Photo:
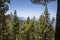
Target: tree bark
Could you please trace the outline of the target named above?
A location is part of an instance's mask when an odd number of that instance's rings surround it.
[[[56,20],[56,31],[55,36],[55,40],[60,40],[60,0],[57,0],[57,13],[56,17],[57,15]]]

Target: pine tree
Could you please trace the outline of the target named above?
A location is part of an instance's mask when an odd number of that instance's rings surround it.
[[[48,25],[49,25],[49,14],[48,14],[48,8],[47,8],[47,5],[49,2],[55,1],[55,0],[31,0],[32,3],[34,3],[34,4],[42,4],[43,6],[45,6],[44,17],[42,17],[42,19],[40,18],[41,19],[41,22],[42,24],[39,25],[42,27],[42,34],[44,35],[43,37],[42,40],[49,40],[45,38],[47,37],[47,34],[48,33],[46,30],[50,29],[50,28],[48,28],[49,26]],[[45,33],[43,31],[45,31]],[[43,25],[45,25],[43,26]],[[43,30],[43,29],[45,29]],[[43,19],[43,20],[42,20]],[[47,29],[46,28],[47,28]],[[47,32],[47,33],[46,32]],[[51,33],[51,32],[50,32]],[[51,39],[50,39],[51,40]]]
[[[53,40],[55,39],[55,29],[53,25],[55,20],[55,18],[53,17],[50,22],[50,29],[51,35],[50,33],[50,38]]]
[[[20,34],[19,30],[20,26],[19,28],[20,23],[18,17],[17,16],[16,9],[14,12],[13,23],[13,28],[14,40],[18,39],[17,38]]]
[[[6,24],[6,18],[5,14],[9,8],[8,5],[10,2],[10,0],[0,0],[0,40],[8,40],[8,28]]]
[[[52,19],[52,21],[50,21],[50,17],[49,17],[50,16],[48,12],[47,5],[45,11],[44,11],[44,14],[41,15],[38,21],[39,22],[40,32],[39,33],[40,33],[40,36],[41,38],[40,38],[41,40],[52,40],[53,39],[53,34],[54,34],[53,26],[52,25],[54,21],[54,19]],[[52,23],[52,24],[51,24]]]
[[[38,21],[39,25],[38,23],[39,27],[39,31],[38,31],[40,38],[37,39],[43,40],[44,38],[43,39],[44,35],[43,37],[44,31],[46,28],[44,28],[45,26],[44,27],[45,23],[45,18],[43,14],[42,14],[39,19]]]
[[[28,16],[26,22],[28,25],[30,22],[30,18]]]

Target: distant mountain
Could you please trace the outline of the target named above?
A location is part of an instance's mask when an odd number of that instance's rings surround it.
[[[27,19],[24,17],[19,17],[18,16],[19,20],[25,21]]]
[[[27,19],[24,17],[19,17],[18,16],[19,20],[25,21]],[[54,28],[56,25],[56,19],[53,24]],[[38,20],[38,18],[35,18],[35,20]]]
[[[24,17],[19,17],[18,16],[19,20],[25,21],[27,19]],[[38,18],[33,19],[36,20],[38,20]],[[30,19],[32,19],[31,17]]]

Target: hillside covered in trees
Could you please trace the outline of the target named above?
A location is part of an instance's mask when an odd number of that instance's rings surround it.
[[[23,21],[24,20],[20,20],[17,16],[17,13],[15,9],[14,13],[11,12],[10,14],[6,15],[6,20],[8,28],[9,34],[10,35],[9,38],[11,40],[54,40],[55,30],[53,25],[55,18],[54,20],[54,16],[50,21],[50,16],[49,18],[50,14],[49,15],[48,10],[45,10],[43,14],[42,12],[42,16],[41,14],[38,20],[35,20],[35,19],[34,15],[32,19],[29,18],[31,17],[27,17],[27,19]]]
[[[17,15],[17,11],[16,10],[12,13],[11,11],[11,13],[7,15],[5,14],[9,8],[8,4],[10,4],[10,0],[1,0],[0,3],[0,40],[54,40],[55,30],[53,24],[55,20],[54,17],[50,20],[50,15],[48,11],[47,4],[44,11],[42,14],[42,16],[41,14],[38,20],[35,20],[35,16],[34,15],[32,19],[29,18],[31,17],[27,17],[27,19],[25,20],[20,20]]]

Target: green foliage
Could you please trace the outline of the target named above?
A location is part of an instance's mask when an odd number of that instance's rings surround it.
[[[40,31],[38,31],[40,35],[40,38],[38,39],[43,40],[53,40],[54,38],[53,39],[54,34],[53,25],[52,25],[54,21],[54,18],[52,18],[51,22],[50,20],[50,16],[49,18],[50,14],[49,16],[47,5],[49,2],[55,1],[57,0],[31,0],[32,3],[37,4],[43,4],[41,5],[45,6],[45,11],[44,12],[40,17],[38,21]]]
[[[0,40],[54,40],[54,35],[55,29],[53,28],[53,24],[55,19],[53,17],[50,21],[50,16],[49,18],[50,14],[49,16],[47,5],[45,5],[45,9],[44,13],[40,16],[38,20],[37,19],[36,21],[34,16],[31,20],[29,17],[24,21],[22,21],[18,19],[16,10],[15,10],[13,15],[12,13],[7,16],[6,14],[5,16],[5,14],[8,9],[8,4],[6,3],[10,3],[10,0],[1,0],[0,3],[1,1],[0,6],[1,4],[0,9]],[[50,1],[46,0],[39,0],[37,1],[38,0],[34,1],[35,3],[36,1],[40,3],[46,4],[45,3]],[[49,0],[51,1],[53,0]],[[40,1],[41,1],[42,2],[40,2]],[[44,1],[44,2],[43,3],[43,1]],[[1,7],[2,7],[2,8],[1,9]]]
[[[50,16],[48,12],[47,7],[44,12],[39,18],[38,21],[37,19],[36,21],[34,16],[31,20],[29,17],[24,21],[22,21],[18,19],[16,10],[14,11],[14,15],[12,14],[10,14],[10,19],[7,20],[7,24],[9,28],[10,32],[9,30],[10,38],[10,40],[54,40],[54,36],[55,30],[53,27],[53,24],[55,19],[53,17],[50,21],[50,17],[48,16]]]
[[[14,39],[16,40],[16,38],[19,34],[20,35],[19,29],[20,29],[19,25],[20,27],[20,23],[16,13],[17,13],[15,9],[14,13],[13,20],[13,27],[12,31],[13,29]]]
[[[0,40],[8,40],[9,39],[8,35],[9,37],[8,30],[9,32],[8,27],[6,22],[6,18],[5,14],[9,8],[8,4],[9,4],[10,0],[9,1],[9,3],[8,0],[0,0]]]
[[[30,20],[30,18],[28,16],[26,23],[29,24]]]

